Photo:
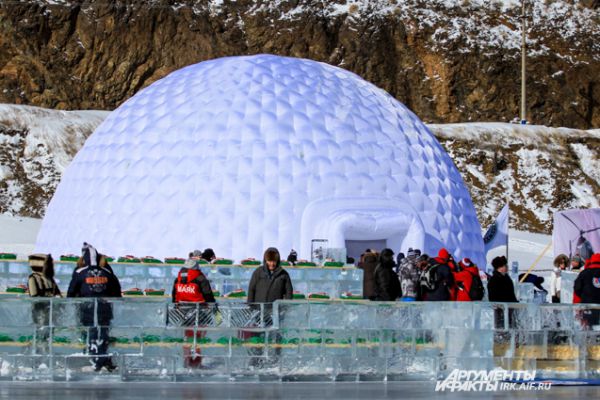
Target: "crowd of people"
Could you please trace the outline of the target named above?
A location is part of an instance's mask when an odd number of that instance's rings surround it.
[[[370,300],[381,301],[474,301],[483,299],[485,290],[478,267],[468,258],[464,258],[457,263],[454,258],[445,248],[440,249],[436,257],[431,257],[417,249],[410,248],[405,256],[402,252],[395,259],[393,250],[387,248],[378,253],[370,249],[361,255],[358,267],[364,271],[363,280],[363,297]],[[488,283],[491,297],[505,297],[499,293],[506,291],[507,282],[505,278],[507,266],[506,257],[497,257],[492,263],[496,271],[490,279],[491,289]]]
[[[508,272],[508,260],[503,255],[492,259],[493,274],[489,275],[484,272],[468,258],[464,258],[457,262],[445,248],[440,249],[436,257],[431,257],[417,249],[410,248],[406,255],[399,253],[394,261],[394,251],[386,248],[379,253],[368,248],[361,256],[357,267],[364,271],[363,286],[363,297],[370,300],[381,301],[476,301],[485,298],[486,288],[483,281],[487,282],[488,300],[494,302],[517,302],[514,284]],[[562,253],[554,261],[554,268],[550,280],[550,294],[553,303],[560,303],[561,273],[566,270],[581,271],[575,281],[573,303],[600,303],[600,254],[593,254],[588,260],[582,260],[578,255],[570,259]],[[520,281],[534,284],[534,290],[546,295],[547,291],[542,285],[544,278],[534,274],[527,273],[518,275]]]
[[[431,257],[417,249],[409,249],[406,256],[401,253],[395,258],[393,250],[386,248],[379,253],[370,249],[361,255],[358,267],[363,270],[363,297],[368,300],[381,301],[479,301],[485,297],[486,288],[483,282],[487,281],[488,300],[492,302],[517,302],[513,282],[508,273],[508,261],[503,255],[492,260],[493,274],[482,276],[479,268],[467,257],[456,262],[453,256],[444,248],[440,249],[436,257]],[[102,299],[122,297],[120,282],[104,256],[91,245],[84,243],[81,256],[77,262],[67,292],[67,297],[84,298],[97,298],[97,302],[81,303],[79,310],[80,324],[88,328],[87,336],[88,352],[92,357],[95,370],[99,371],[103,368],[111,372],[117,369],[108,353],[109,327],[113,317],[112,304]],[[173,311],[179,313],[181,325],[185,325],[187,312],[197,310],[196,304],[212,304],[216,301],[209,280],[200,270],[200,259],[212,262],[216,257],[213,249],[207,249],[203,252],[196,250],[191,253],[174,281],[171,296],[176,306]],[[293,285],[289,274],[281,265],[281,257],[277,248],[271,247],[264,252],[262,265],[253,272],[247,291],[247,302],[270,304],[277,300],[293,298]],[[555,266],[550,284],[553,303],[560,300],[561,274],[566,269],[579,270],[583,267],[574,284],[574,303],[589,303],[600,304],[600,254],[593,254],[588,260],[571,259],[562,254],[555,259]],[[32,297],[53,297],[62,295],[54,279],[54,264],[50,254],[33,254],[29,259],[32,272],[28,280],[29,292]],[[36,303],[31,313],[37,326],[48,327],[48,304]],[[186,364],[191,367],[198,366],[201,361],[198,349],[188,347],[184,348]],[[589,325],[597,325],[600,321],[600,311],[591,311],[582,317]],[[539,287],[540,282],[537,276],[524,277]],[[191,329],[185,335],[203,335]]]

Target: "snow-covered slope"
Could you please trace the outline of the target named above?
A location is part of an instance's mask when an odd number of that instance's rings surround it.
[[[539,126],[525,126],[502,123],[469,123],[462,124],[428,125],[454,160],[471,192],[482,226],[487,226],[498,213],[507,198],[511,203],[511,226],[522,230],[550,233],[553,212],[560,209],[573,208],[600,207],[600,130],[580,130]],[[87,111],[66,112],[24,106],[0,105],[0,212],[29,217],[42,217],[63,171],[85,140],[109,112]]]
[[[91,133],[109,113],[102,111],[59,111],[33,107],[0,104],[0,212],[9,212],[16,215],[41,217],[59,181],[63,171]]]
[[[491,222],[507,200],[511,206],[511,226],[529,231],[550,233],[553,213],[562,209],[600,207],[600,133],[597,129],[587,131],[563,128],[550,128],[542,126],[526,126],[502,123],[468,123],[462,124],[428,125],[449,153],[463,176],[478,210],[480,221],[484,226]]]

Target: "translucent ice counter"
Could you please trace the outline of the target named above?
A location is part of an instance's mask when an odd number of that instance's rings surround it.
[[[126,381],[232,381],[265,381],[324,380],[328,381],[395,380],[430,380],[444,377],[455,368],[474,370],[536,370],[538,378],[598,378],[600,374],[600,331],[592,325],[600,312],[600,306],[430,302],[426,303],[383,303],[356,301],[282,301],[270,306],[230,301],[181,309],[164,298],[129,298],[110,300],[113,316],[110,327],[110,353],[118,369],[113,373],[93,371],[87,351],[87,338],[92,330],[98,329],[98,318],[88,327],[80,323],[80,310],[96,310],[100,302],[80,299],[56,299],[36,301],[28,298],[5,298],[0,298],[0,380],[39,380],[70,381],[93,380]],[[42,310],[46,317],[32,319],[33,310]]]
[[[316,267],[285,267],[292,280],[294,291],[307,297],[311,293],[322,293],[332,298],[339,298],[350,292],[354,297],[362,297],[362,289],[363,271],[352,267],[334,267],[330,268]],[[164,264],[153,264],[111,263],[112,268],[119,279],[123,290],[132,288],[164,290],[166,294],[170,295],[173,283],[182,265]],[[210,280],[212,289],[222,296],[237,290],[247,291],[250,279],[256,267],[250,267],[235,265],[210,265],[201,267],[202,271]],[[0,292],[5,291],[8,287],[27,284],[27,278],[31,272],[28,263],[24,261],[1,261],[0,266]],[[55,264],[55,278],[62,292],[66,293],[75,266],[73,262],[57,262]]]

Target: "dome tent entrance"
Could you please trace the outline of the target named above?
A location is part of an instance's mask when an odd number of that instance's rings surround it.
[[[334,198],[317,200],[306,207],[302,221],[301,241],[302,245],[301,249],[303,254],[309,252],[308,246],[313,238],[327,238],[328,246],[332,248],[346,248],[349,256],[355,258],[363,252],[365,247],[358,254],[356,247],[363,243],[372,243],[368,245],[378,250],[388,247],[394,249],[404,249],[413,248],[426,249],[424,228],[422,222],[410,205],[392,199],[365,197]],[[436,243],[431,249],[438,248]]]
[[[67,169],[49,205],[37,239],[36,252],[77,253],[83,241],[91,242],[102,252],[115,256],[130,254],[160,257],[185,256],[191,249],[212,247],[218,255],[239,260],[248,257],[260,258],[266,247],[275,246],[284,254],[292,248],[300,249],[299,258],[310,258],[310,240],[325,231],[333,243],[354,239],[362,226],[370,238],[383,239],[396,251],[403,251],[413,226],[422,228],[424,248],[431,253],[443,244],[458,257],[471,257],[475,262],[484,263],[481,230],[468,192],[451,159],[419,118],[387,93],[346,70],[315,61],[268,55],[220,58],[185,67],[143,89],[111,113],[86,142]],[[305,219],[307,207],[326,199],[331,206],[326,218]],[[333,224],[330,228],[320,225],[325,219]],[[343,207],[347,198],[355,199],[351,205]],[[331,207],[341,205],[336,213]]]

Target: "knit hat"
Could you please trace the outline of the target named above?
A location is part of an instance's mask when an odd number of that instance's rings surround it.
[[[494,258],[492,261],[492,265],[494,269],[497,269],[501,267],[509,265],[508,264],[508,262],[505,256],[501,256]]]
[[[82,256],[84,264],[84,265],[93,267],[98,265],[97,260],[98,262],[98,254],[96,249],[91,245],[86,242],[83,243],[82,252]]]

